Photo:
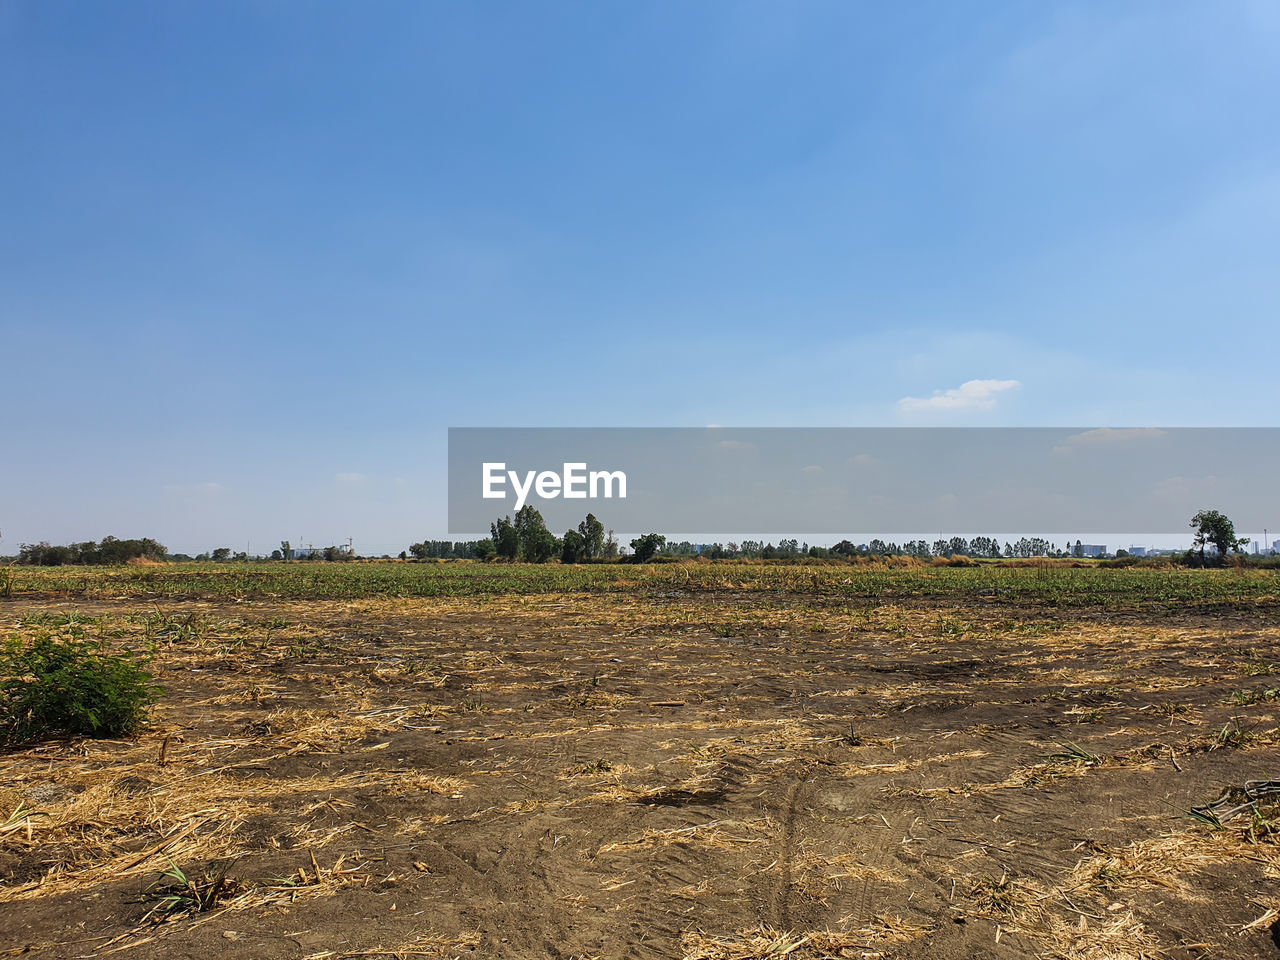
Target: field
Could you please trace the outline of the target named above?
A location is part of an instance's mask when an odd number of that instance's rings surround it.
[[[1276,572],[1040,566],[918,567],[686,564],[581,567],[389,563],[21,570],[0,609],[4,637],[84,636],[147,652],[164,693],[148,729],[126,741],[45,741],[0,754],[0,957],[541,958],[869,958],[873,957],[1248,958],[1280,954],[1280,804],[1219,822],[1190,816],[1191,808],[1280,773],[1280,579]],[[191,881],[180,896],[171,877],[175,868]]]

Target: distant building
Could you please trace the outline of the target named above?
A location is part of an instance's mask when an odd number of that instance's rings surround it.
[[[1105,555],[1107,551],[1106,545],[1088,544],[1079,544],[1080,555],[1084,557],[1099,557]]]
[[[1148,551],[1146,547],[1136,546],[1132,546],[1128,548],[1128,552],[1131,556],[1138,557],[1143,557],[1147,556]]]

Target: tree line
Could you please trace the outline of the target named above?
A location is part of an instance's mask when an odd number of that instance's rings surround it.
[[[402,559],[465,559],[575,563],[618,560],[642,562],[658,557],[701,557],[709,559],[843,559],[905,556],[925,560],[961,557],[996,559],[1045,557],[1068,558],[1084,556],[1080,539],[1059,545],[1040,537],[1024,537],[1002,543],[989,536],[940,538],[931,542],[919,538],[902,544],[875,539],[857,545],[846,538],[831,546],[813,546],[788,538],[775,543],[755,540],[703,543],[669,541],[662,534],[648,533],[631,540],[629,553],[594,514],[589,513],[576,527],[557,537],[549,530],[540,511],[527,504],[513,516],[500,517],[491,524],[490,538],[476,541],[424,540],[399,553]],[[267,559],[222,547],[198,555],[170,554],[165,546],[152,538],[122,539],[110,535],[101,540],[61,545],[21,543],[18,564],[41,566],[78,565],[110,565],[144,561],[185,561],[238,562]],[[1189,521],[1194,533],[1193,547],[1180,557],[1184,563],[1200,566],[1219,564],[1232,555],[1239,556],[1250,540],[1237,537],[1231,520],[1217,510],[1202,510]],[[268,559],[310,562],[352,560],[356,557],[347,547],[333,546],[295,551],[287,540]]]
[[[61,545],[52,545],[46,541],[35,544],[21,544],[17,562],[24,565],[47,566],[76,565],[115,565],[141,560],[161,561],[170,558],[164,545],[151,538],[131,539],[121,539],[108,535],[99,542],[91,541]]]

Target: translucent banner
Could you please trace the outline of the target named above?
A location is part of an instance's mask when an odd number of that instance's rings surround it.
[[[540,510],[552,530],[570,528],[590,511],[619,531],[685,531],[795,535],[857,531],[1023,531],[1049,535],[1083,531],[1163,534],[1186,531],[1189,518],[1202,508],[1222,510],[1242,529],[1262,528],[1271,518],[1280,468],[1280,428],[452,428],[449,432],[449,527],[451,534],[485,534],[494,518],[514,514],[525,504]]]

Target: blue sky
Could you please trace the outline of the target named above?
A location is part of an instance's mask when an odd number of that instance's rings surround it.
[[[1279,399],[1280,215],[1280,7],[1272,3],[538,3],[87,3],[0,0],[0,375],[6,388],[0,553],[20,542],[153,534],[177,550],[356,538],[358,548],[378,553],[445,532],[445,429],[451,425],[1271,425]]]

